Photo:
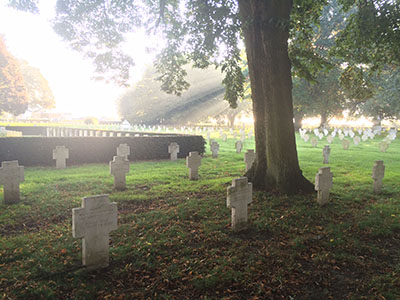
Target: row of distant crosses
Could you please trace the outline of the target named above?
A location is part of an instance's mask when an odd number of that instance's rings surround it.
[[[72,208],[72,233],[74,238],[82,238],[82,263],[87,269],[92,270],[109,266],[109,233],[117,228],[117,202],[110,203],[108,195],[98,195],[83,198],[81,208]],[[234,178],[231,186],[227,188],[227,207],[231,209],[231,222],[233,231],[241,231],[246,229],[248,225],[248,206],[252,201],[252,183],[249,183],[247,177]],[[5,203],[15,203],[19,201],[19,183],[24,181],[24,167],[18,165],[18,161],[3,161],[0,170],[0,184],[4,185],[4,195]],[[117,150],[117,154],[109,164],[111,173],[114,177],[114,190],[126,190],[126,175],[129,171],[129,163],[130,147],[126,144],[120,144]],[[318,192],[317,202],[321,205],[326,204],[329,200],[329,191],[332,186],[333,177],[329,167],[321,167],[315,178],[315,187]],[[201,155],[197,152],[190,152],[186,159],[186,165],[189,169],[189,180],[198,180],[198,170],[201,164]],[[374,190],[375,194],[381,192],[385,168],[382,161],[376,161],[373,168]],[[56,161],[56,169],[66,168],[66,160],[69,156],[69,150],[64,146],[58,146],[53,151],[53,157]],[[180,146],[176,143],[171,143],[168,148],[171,160],[176,161]],[[245,154],[246,170],[252,165],[255,157],[255,150],[250,150]],[[211,141],[212,157],[217,159],[219,146],[217,142]],[[323,151],[324,157],[324,163],[329,163],[330,148],[326,146]]]

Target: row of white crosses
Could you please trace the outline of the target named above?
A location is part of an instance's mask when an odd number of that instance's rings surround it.
[[[342,145],[344,150],[348,150],[350,146],[350,140],[344,138],[348,137],[352,139],[355,146],[360,144],[361,140],[365,142],[369,139],[374,139],[376,135],[380,135],[382,132],[382,127],[377,127],[373,129],[358,129],[359,136],[351,129],[334,129],[329,135],[329,131],[325,128],[321,133],[318,128],[313,130],[315,137],[310,138],[309,134],[307,129],[299,129],[300,137],[306,142],[310,141],[313,147],[317,147],[319,138],[320,140],[325,136],[328,143],[331,144],[336,136],[342,141]],[[387,149],[392,141],[396,139],[397,133],[397,129],[391,129],[386,137],[382,141],[379,145],[380,152],[386,152]]]
[[[319,169],[319,170],[315,178],[315,188],[318,192],[317,202],[322,205],[326,204],[329,200],[329,190],[331,189],[333,182],[333,175],[330,171],[330,167],[323,167]],[[373,191],[377,194],[381,193],[382,187],[382,182],[384,175],[385,167],[382,160],[378,160],[380,161],[375,161],[372,172],[373,184]],[[331,151],[330,147],[327,144],[323,149],[323,164],[329,164],[329,160]]]
[[[4,204],[11,204],[16,203],[20,201],[20,183],[24,181],[24,167],[19,165],[18,160],[12,161],[3,161],[0,170],[0,185],[3,185],[4,189]],[[63,146],[57,146],[53,151],[53,159],[56,159],[56,168],[58,169],[65,168],[65,159],[68,158],[68,150]]]
[[[118,228],[117,221],[117,202],[110,203],[108,195],[97,195],[83,198],[81,208],[72,208],[72,233],[74,238],[82,238],[82,264],[90,270],[109,266],[109,233]],[[110,170],[110,174],[114,176],[114,189],[118,190],[122,190],[126,189],[126,175],[129,171],[129,162],[128,157],[130,154],[130,147],[126,144],[120,144],[117,148],[117,154],[109,164]]]
[[[117,202],[110,203],[108,195],[98,195],[83,198],[82,207],[72,209],[72,233],[74,238],[82,238],[82,264],[90,270],[109,266],[109,233],[117,228]],[[247,182],[247,178],[243,177],[238,179],[234,179],[231,186],[227,190],[227,207],[231,209],[232,228],[235,232],[247,228],[247,220],[248,216],[247,207],[252,201],[252,184]],[[198,180],[198,169],[201,164],[201,157],[198,152],[190,152],[186,160],[187,165],[189,167],[189,176],[191,180]],[[117,169],[124,170],[120,172],[122,173],[129,171],[125,166],[127,160],[125,155],[130,155],[125,151],[121,156],[116,155],[110,165],[111,174],[116,174]],[[121,155],[122,153],[117,151]]]
[[[324,205],[329,202],[329,198],[330,190],[333,185],[333,175],[330,170],[330,167],[321,167],[315,177],[315,189],[318,193],[317,197],[317,201],[320,205]],[[382,185],[383,187],[382,181],[384,177],[385,167],[382,160],[378,161],[375,161],[372,172],[372,179],[374,180],[373,185],[373,190],[375,194],[380,194],[382,191]]]

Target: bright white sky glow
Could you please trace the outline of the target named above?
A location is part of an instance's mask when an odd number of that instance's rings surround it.
[[[75,116],[88,116],[118,118],[116,101],[125,89],[112,84],[92,80],[94,67],[90,61],[83,59],[81,54],[70,49],[52,29],[49,21],[54,15],[54,6],[56,1],[50,0],[42,0],[40,4],[40,15],[35,15],[14,10],[5,6],[4,2],[0,1],[0,32],[5,38],[6,44],[8,49],[14,57],[26,60],[32,66],[39,68],[43,76],[47,79],[55,97],[57,112],[71,113]],[[133,71],[132,78],[133,82],[139,80],[145,65],[151,62],[151,56],[145,52],[145,46],[149,46],[149,42],[146,38],[144,33],[139,33],[134,36],[131,44],[127,46],[137,65]]]

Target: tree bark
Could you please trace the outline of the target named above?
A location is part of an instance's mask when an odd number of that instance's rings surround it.
[[[320,125],[319,128],[325,128],[327,127],[328,117],[327,119],[327,115],[324,111],[323,113],[321,113]]]
[[[294,113],[294,126],[295,132],[299,130],[302,126],[303,114],[299,113]]]
[[[293,4],[291,0],[238,0],[246,49],[252,93],[256,149],[256,160],[252,167],[246,174],[256,190],[273,191],[285,194],[293,194],[301,192],[313,192],[313,184],[303,177],[298,161],[293,122],[293,115],[291,65],[288,55],[288,45],[290,12]]]

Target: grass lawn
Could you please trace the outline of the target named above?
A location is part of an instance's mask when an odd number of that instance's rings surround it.
[[[243,153],[235,154],[234,139],[220,140],[221,149],[219,159],[212,159],[208,146],[199,171],[200,181],[189,181],[184,158],[176,162],[164,161],[133,162],[127,178],[127,190],[122,192],[113,191],[108,166],[104,164],[73,166],[63,170],[38,167],[25,169],[25,181],[21,185],[21,203],[14,205],[0,205],[0,298],[7,299],[288,299],[400,299],[400,141],[394,141],[386,153],[378,152],[379,139],[363,142],[358,146],[351,145],[349,150],[343,150],[337,137],[331,147],[330,165],[334,180],[330,203],[322,208],[315,202],[316,195],[287,197],[255,192],[249,210],[249,229],[241,233],[233,233],[230,229],[230,210],[226,208],[226,189],[234,178],[244,173]],[[80,207],[83,196],[109,193],[111,201],[118,202],[119,228],[110,235],[110,266],[104,270],[88,272],[81,266],[81,240],[71,237],[71,208]],[[322,149],[326,142],[325,138],[315,149],[298,138],[298,150],[301,167],[306,177],[314,182],[315,174],[322,165]],[[373,195],[371,173],[374,161],[383,159],[386,166],[383,191],[381,195]],[[246,141],[244,149],[254,149],[254,142]],[[0,192],[0,204],[4,200]]]

